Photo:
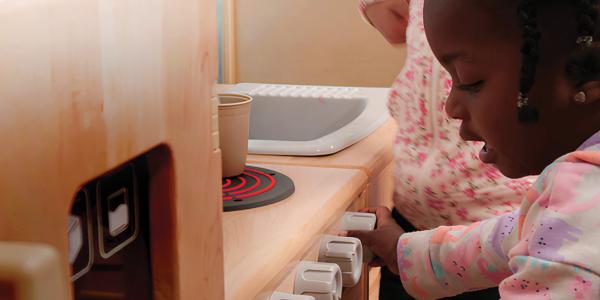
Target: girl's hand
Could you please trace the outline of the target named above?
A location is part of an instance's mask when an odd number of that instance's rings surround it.
[[[409,11],[409,0],[386,0],[374,3],[367,6],[364,12],[366,16],[373,25],[384,37],[391,45],[402,44],[406,42],[406,29],[408,25]]]
[[[363,245],[369,248],[379,259],[381,264],[387,266],[389,270],[396,274],[398,274],[397,252],[396,252],[399,236],[404,233],[403,229],[395,222],[391,215],[391,211],[386,207],[375,207],[359,210],[362,212],[372,213],[376,214],[377,220],[376,228],[372,231],[349,231],[346,235],[360,239]]]

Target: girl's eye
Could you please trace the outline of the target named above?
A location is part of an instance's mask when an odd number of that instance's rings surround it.
[[[458,89],[462,91],[464,91],[472,93],[478,93],[481,89],[485,81],[481,80],[470,84],[461,84],[455,87]]]

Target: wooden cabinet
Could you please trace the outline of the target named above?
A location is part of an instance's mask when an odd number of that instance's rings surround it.
[[[148,163],[152,277],[154,299],[223,299],[223,272],[219,151],[214,151],[211,140],[209,99],[217,76],[216,1],[154,0],[30,0],[26,1],[0,1],[0,135],[2,139],[0,150],[0,240],[47,244],[59,253],[59,267],[54,274],[68,287],[71,280],[68,253],[69,244],[67,233],[68,217],[77,191],[92,180],[137,157],[145,156]],[[10,291],[11,283],[0,279],[0,291]],[[0,243],[0,255],[4,252]]]

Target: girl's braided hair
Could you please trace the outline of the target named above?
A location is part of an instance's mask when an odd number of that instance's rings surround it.
[[[522,57],[521,74],[519,87],[518,108],[518,117],[519,121],[524,123],[535,122],[539,119],[539,112],[534,106],[530,104],[527,96],[531,89],[534,83],[536,70],[539,58],[539,43],[541,35],[537,25],[537,10],[535,0],[521,0],[518,7],[518,16],[522,30],[522,44],[521,51]],[[575,42],[579,44],[566,66],[566,74],[567,78],[579,86],[586,82],[595,78],[600,74],[600,53],[598,53],[596,45],[596,22],[598,17],[597,6],[598,0],[566,0],[573,1],[577,6],[577,28],[578,38]]]

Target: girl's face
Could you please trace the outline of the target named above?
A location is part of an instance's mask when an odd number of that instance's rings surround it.
[[[538,23],[543,37],[540,43],[540,55],[534,87],[529,95],[530,103],[539,109],[540,117],[538,123],[520,123],[517,117],[517,97],[519,89],[521,58],[521,30],[517,19],[517,0],[427,0],[425,4],[424,16],[426,33],[433,52],[452,77],[453,86],[447,102],[446,112],[452,117],[462,120],[460,133],[464,140],[484,141],[486,145],[479,156],[486,163],[493,163],[505,175],[513,178],[540,173],[543,168],[560,156],[574,150],[594,133],[589,127],[589,117],[584,115],[584,109],[573,104],[571,100],[577,90],[564,77],[564,66],[576,40],[575,23],[565,16],[570,8],[559,5],[538,11]],[[580,118],[588,119],[584,123]]]

